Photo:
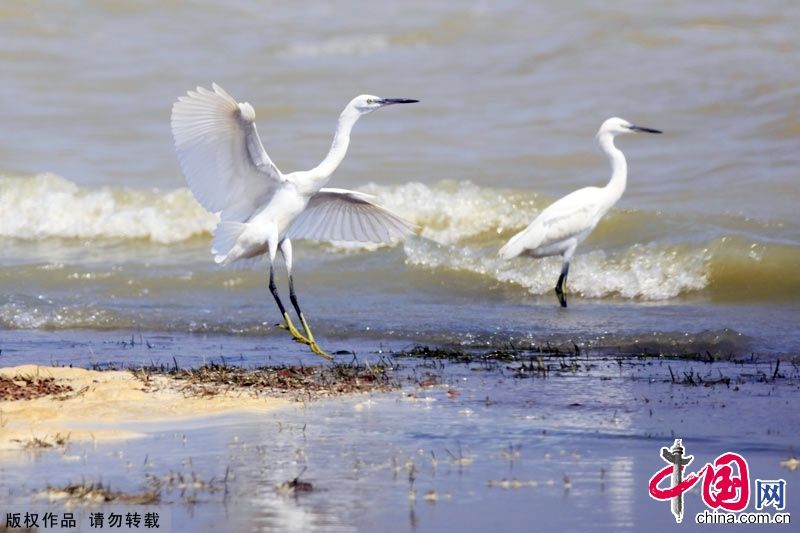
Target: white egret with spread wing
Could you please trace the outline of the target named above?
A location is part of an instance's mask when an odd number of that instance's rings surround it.
[[[172,108],[171,125],[177,153],[185,178],[196,199],[209,211],[220,214],[220,221],[214,232],[212,250],[216,263],[226,265],[238,260],[252,258],[267,253],[270,261],[269,287],[286,324],[280,326],[288,330],[296,341],[306,344],[316,354],[331,359],[318,345],[299,306],[292,277],[292,239],[324,240],[391,243],[413,232],[414,225],[373,202],[370,195],[354,191],[324,187],[345,156],[354,124],[361,116],[388,105],[418,102],[414,100],[361,95],[349,102],[340,115],[331,148],[321,163],[311,170],[283,174],[269,158],[256,129],[254,108],[248,103],[239,103],[215,83],[211,90],[200,87],[179,98]],[[302,324],[303,334],[296,328],[279,297],[274,280],[274,260],[279,249],[283,257],[289,274],[290,300]]]
[[[600,220],[621,197],[626,187],[627,177],[627,164],[624,154],[614,144],[615,135],[639,132],[661,133],[661,131],[634,125],[623,119],[614,117],[605,121],[599,129],[596,138],[600,146],[609,159],[612,167],[612,177],[605,187],[586,187],[573,192],[555,202],[542,211],[527,228],[512,237],[499,251],[499,255],[506,260],[522,255],[539,258],[556,255],[562,255],[562,269],[555,288],[557,296],[562,307],[567,307],[567,301],[563,286],[566,282],[569,270],[569,265],[578,244],[588,237]]]

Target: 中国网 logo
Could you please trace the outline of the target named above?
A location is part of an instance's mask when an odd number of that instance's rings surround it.
[[[694,462],[694,456],[687,454],[681,439],[675,439],[671,448],[662,447],[660,456],[667,464],[649,479],[649,492],[652,498],[661,501],[669,501],[672,513],[677,523],[681,523],[684,515],[684,494],[702,480],[701,492],[702,500],[711,512],[705,511],[695,517],[696,523],[789,523],[789,513],[770,515],[766,513],[742,513],[747,508],[752,496],[755,502],[755,509],[759,512],[771,506],[776,512],[785,510],[786,484],[785,480],[766,480],[756,479],[752,493],[750,487],[750,471],[746,459],[740,454],[733,452],[723,453],[697,470],[687,473],[684,469]]]

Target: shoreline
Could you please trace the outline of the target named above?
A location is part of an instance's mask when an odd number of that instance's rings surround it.
[[[222,414],[263,413],[319,398],[377,390],[390,390],[393,386],[377,367],[367,368],[351,365],[335,365],[331,367],[280,367],[253,369],[213,365],[190,370],[143,368],[132,370],[90,370],[79,368],[35,365],[0,368],[0,451],[62,446],[68,441],[102,441],[130,439],[145,436],[148,424],[166,421],[196,419]]]
[[[52,447],[63,441],[103,441],[135,438],[146,435],[146,424],[171,420],[183,420],[233,412],[265,412],[290,405],[290,400],[277,397],[257,397],[232,390],[212,397],[202,398],[186,394],[167,377],[154,375],[149,386],[129,371],[99,371],[76,368],[23,365],[9,368],[0,368],[0,376],[26,388],[34,387],[44,382],[62,387],[56,391],[31,398],[0,401],[0,450],[13,450],[28,447]]]
[[[502,366],[519,377],[527,375],[547,375],[552,371],[574,370],[592,361],[673,361],[678,364],[765,363],[764,378],[773,380],[779,375],[780,359],[793,366],[797,357],[778,358],[774,367],[771,360],[691,354],[680,357],[644,353],[613,356],[564,351],[554,348],[491,350],[478,353],[459,350],[418,346],[410,350],[393,354],[394,368],[385,361],[364,365],[352,364],[247,367],[212,363],[192,368],[156,366],[121,369],[90,369],[31,364],[0,368],[0,451],[64,447],[70,441],[112,441],[144,437],[153,429],[147,427],[158,422],[200,419],[222,414],[266,413],[300,402],[306,403],[325,398],[372,392],[385,392],[400,389],[403,371],[393,372],[409,360]],[[685,383],[684,377],[676,378],[669,370],[672,384]],[[698,373],[699,383],[708,385],[727,381],[719,379],[703,382]]]

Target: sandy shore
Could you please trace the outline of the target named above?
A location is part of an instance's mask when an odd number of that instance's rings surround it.
[[[5,378],[6,389],[13,389],[21,399],[0,399],[0,450],[18,449],[35,440],[51,444],[63,439],[72,440],[105,440],[133,438],[144,434],[137,429],[137,423],[202,417],[229,412],[263,412],[290,405],[290,399],[258,396],[246,391],[229,390],[213,395],[201,396],[186,393],[181,383],[167,376],[151,376],[146,384],[128,371],[94,371],[76,368],[25,365],[0,369],[0,379]],[[25,393],[26,390],[36,390],[35,394]],[[27,397],[42,394],[38,397]]]

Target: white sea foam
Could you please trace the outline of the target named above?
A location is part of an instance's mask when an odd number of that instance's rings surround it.
[[[203,233],[211,233],[216,223],[216,217],[206,212],[193,198],[188,189],[183,188],[165,192],[105,186],[93,188],[83,187],[55,174],[44,173],[33,176],[25,177],[0,176],[0,236],[32,240],[46,238],[109,239],[146,239],[158,243],[172,243],[182,241]]]
[[[382,204],[407,217],[421,227],[420,238],[409,240],[404,247],[409,264],[434,269],[462,270],[502,281],[519,284],[534,294],[544,294],[552,291],[561,268],[560,258],[539,259],[519,258],[506,262],[497,257],[497,248],[510,235],[509,231],[522,229],[549,203],[550,199],[539,199],[536,193],[493,189],[466,182],[444,181],[431,187],[420,183],[412,183],[391,187],[370,185],[361,189],[379,197]],[[568,289],[585,297],[600,298],[612,295],[651,300],[669,299],[685,292],[702,289],[708,284],[708,254],[705,249],[680,247],[670,244],[636,244],[611,253],[598,250],[578,254],[572,261]]]
[[[586,297],[599,298],[617,295],[627,298],[639,298],[649,300],[660,300],[672,298],[686,292],[704,288],[708,284],[707,257],[703,250],[677,250],[671,247],[656,244],[640,245],[636,244],[616,255],[597,250],[575,256],[572,262],[568,282],[568,290]],[[411,239],[404,246],[409,264],[426,268],[465,271],[525,287],[532,294],[546,294],[552,292],[562,266],[559,258],[540,259],[518,258],[511,261],[503,261],[490,249],[458,245],[446,245],[422,239]]]
[[[539,210],[534,205],[538,197],[537,193],[525,193],[517,191],[494,189],[479,186],[467,181],[442,181],[432,186],[414,182],[398,186],[382,186],[370,184],[359,190],[378,196],[381,204],[421,226],[421,236],[440,243],[451,244],[488,233],[498,235],[508,230],[525,227]]]
[[[529,192],[491,189],[466,182],[443,181],[433,185],[411,183],[395,186],[367,185],[360,190],[376,195],[378,202],[420,226],[420,235],[407,240],[403,248],[408,263],[418,267],[476,273],[499,281],[519,284],[535,295],[551,292],[560,269],[559,258],[539,260],[520,257],[506,263],[497,257],[497,248],[515,231],[524,227],[549,201]],[[212,232],[217,219],[196,203],[188,189],[182,188],[167,192],[113,187],[83,187],[55,174],[41,174],[30,177],[0,177],[0,236],[31,240],[48,238],[107,239],[143,239],[158,243],[173,243]],[[610,251],[580,251],[573,260],[569,281],[569,289],[586,297],[601,298],[611,295],[652,300],[666,299],[707,286],[709,279],[709,252],[703,247],[682,247],[662,242],[618,247]],[[374,244],[331,243],[323,246],[337,252],[359,252],[378,248]],[[631,227],[630,221],[622,219],[613,223]]]

